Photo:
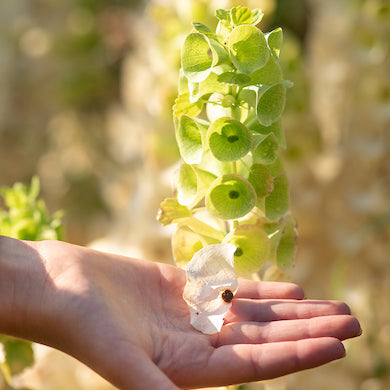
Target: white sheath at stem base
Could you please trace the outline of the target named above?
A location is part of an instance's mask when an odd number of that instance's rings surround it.
[[[224,300],[221,295],[227,290],[230,290],[234,295],[237,290],[238,283],[234,268],[234,254],[237,248],[232,244],[212,244],[196,252],[188,264],[186,269],[187,279],[183,294],[184,299],[188,305],[191,316],[191,325],[196,329],[206,334],[213,334],[219,332],[223,324],[225,315],[231,306],[231,302]]]

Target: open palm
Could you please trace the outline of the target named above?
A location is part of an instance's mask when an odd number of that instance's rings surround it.
[[[79,359],[119,388],[136,390],[151,389],[168,390],[222,385],[267,379],[314,367],[342,357],[345,353],[341,340],[359,335],[361,331],[358,321],[350,315],[349,307],[338,301],[304,301],[302,289],[294,284],[240,280],[238,290],[221,332],[214,335],[205,335],[191,327],[188,309],[182,297],[186,273],[173,266],[114,255],[60,242],[40,242],[27,245],[44,264],[48,276],[39,293],[41,318],[45,320],[45,326],[37,328],[26,336],[19,330],[17,335],[53,346]]]

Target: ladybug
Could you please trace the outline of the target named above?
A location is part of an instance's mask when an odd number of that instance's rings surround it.
[[[228,289],[227,289],[222,292],[221,296],[224,302],[229,303],[231,302],[234,296],[232,291]]]

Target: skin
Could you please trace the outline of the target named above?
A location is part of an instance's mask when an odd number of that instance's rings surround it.
[[[205,335],[191,328],[188,309],[182,297],[186,274],[177,267],[100,252],[87,248],[56,241],[26,242],[0,236],[0,332],[45,344],[66,352],[87,365],[120,389],[142,390],[151,389],[169,390],[223,385],[268,379],[315,367],[345,356],[342,340],[360,335],[360,326],[345,303],[334,301],[303,300],[303,291],[299,286],[287,283],[240,280],[238,290],[221,332],[215,335]]]

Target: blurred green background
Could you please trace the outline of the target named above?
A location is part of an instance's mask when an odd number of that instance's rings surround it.
[[[29,182],[34,174],[41,180],[41,195],[50,210],[64,209],[64,237],[71,242],[159,261],[171,262],[170,231],[159,226],[154,218],[160,202],[171,193],[170,178],[178,158],[170,109],[176,96],[180,46],[194,19],[213,27],[215,9],[240,5],[263,9],[266,15],[260,26],[264,32],[280,25],[285,33],[281,56],[285,77],[293,81],[283,119],[288,145],[284,157],[291,187],[291,209],[298,221],[300,240],[293,280],[302,285],[310,298],[346,300],[363,325],[363,337],[346,343],[348,357],[342,361],[263,385],[252,385],[245,388],[309,389],[382,390],[390,388],[390,158],[390,2],[385,0],[241,0],[67,0],[0,0],[0,186],[11,185],[16,181]],[[60,354],[54,359],[51,352],[37,350],[38,366],[17,379],[19,384],[36,389],[109,389],[108,385]]]

